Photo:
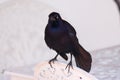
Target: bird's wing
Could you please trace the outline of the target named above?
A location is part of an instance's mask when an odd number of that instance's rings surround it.
[[[64,25],[67,29],[69,34],[72,35],[76,36],[76,32],[74,28],[73,29],[72,25],[67,22],[68,21],[63,20]]]

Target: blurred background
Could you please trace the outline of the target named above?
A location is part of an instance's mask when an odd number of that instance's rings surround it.
[[[56,54],[57,53],[47,47],[44,40],[44,30],[46,26],[48,21],[48,14],[54,11],[60,13],[63,19],[67,20],[70,24],[71,23],[76,30],[78,38],[80,43],[86,50],[90,52],[93,58],[93,66],[91,72],[96,77],[101,80],[119,80],[120,78],[118,74],[120,74],[120,64],[118,63],[120,60],[120,17],[119,12],[117,8],[117,6],[113,0],[58,0],[25,0],[0,0],[0,80],[4,79],[3,78],[3,71],[9,68],[13,68],[21,66],[28,66],[34,64],[36,64],[42,61],[48,60],[55,56]],[[59,60],[62,61],[62,59]],[[63,62],[65,62],[64,59]]]

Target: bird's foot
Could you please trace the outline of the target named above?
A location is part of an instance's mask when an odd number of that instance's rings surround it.
[[[72,61],[70,61],[67,65],[65,69],[69,68],[68,69],[68,74],[70,71],[70,67],[73,69]]]
[[[53,63],[58,60],[55,58],[54,58],[50,60],[49,63],[51,67],[52,68],[53,68],[51,63]]]

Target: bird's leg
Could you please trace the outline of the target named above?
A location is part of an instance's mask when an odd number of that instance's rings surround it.
[[[68,73],[70,70],[70,66],[73,70],[72,59],[72,55],[71,53],[71,58],[69,63],[67,65],[65,69],[69,68],[68,69]]]
[[[53,62],[58,60],[57,59],[58,53],[54,58],[49,61],[50,66],[53,68],[51,62],[55,63]]]

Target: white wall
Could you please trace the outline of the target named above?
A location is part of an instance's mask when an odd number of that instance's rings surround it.
[[[5,69],[10,67],[21,66],[27,65],[42,61],[42,60],[46,60],[50,59],[51,56],[52,58],[52,52],[46,45],[44,39],[44,30],[47,23],[48,13],[50,13],[52,10],[49,6],[46,5],[41,3],[34,0],[14,0],[10,0],[0,5],[0,72],[2,72],[2,69]],[[47,8],[49,7],[49,9]],[[51,55],[50,53],[51,51]]]

